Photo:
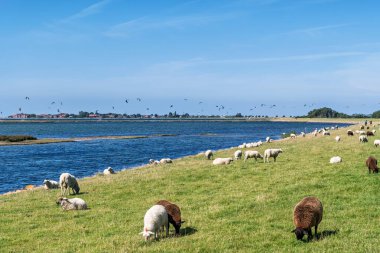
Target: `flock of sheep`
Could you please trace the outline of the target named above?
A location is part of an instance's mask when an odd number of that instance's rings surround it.
[[[144,217],[144,227],[141,233],[147,241],[152,235],[157,240],[160,232],[166,231],[166,237],[169,233],[169,224],[172,224],[175,229],[175,234],[179,236],[181,224],[185,222],[181,220],[181,213],[180,209],[177,205],[166,200],[160,200],[147,211]],[[309,241],[312,237],[311,227],[315,227],[315,234],[317,237],[317,228],[323,217],[323,207],[321,201],[315,197],[304,197],[295,207],[293,213],[293,221],[296,228],[293,231],[299,241],[307,234]],[[68,173],[62,173],[58,182],[51,180],[44,180],[45,189],[61,188],[61,196],[56,202],[65,210],[83,210],[88,208],[86,203],[83,199],[75,198],[70,199],[63,197],[72,190],[73,194],[78,194],[80,190],[78,182],[74,176]],[[251,158],[258,159],[263,159],[264,163],[269,162],[269,158],[273,158],[275,162],[280,153],[284,153],[281,148],[270,148],[265,150],[263,156],[257,150],[246,150],[244,153],[244,162]],[[233,157],[221,158],[215,158],[212,163],[214,165],[227,165],[235,160],[242,159],[243,153],[240,149],[234,152]],[[359,130],[355,132],[351,130],[347,130],[347,136],[353,136],[358,133],[360,142],[368,142],[368,136],[374,136],[377,130],[367,131]],[[366,162],[369,172],[378,173],[377,161],[375,157],[369,156]],[[320,134],[330,136],[329,130],[339,129],[337,127],[318,129],[311,133],[314,137]],[[171,158],[164,158],[160,160],[149,160],[149,165],[154,165],[172,163]],[[258,147],[264,144],[262,141],[239,145],[239,148],[247,148]],[[208,150],[202,154],[209,160],[215,157],[212,150]],[[330,163],[338,163],[342,162],[342,158],[338,156],[330,158]],[[102,172],[106,175],[115,173],[110,166]],[[380,140],[374,140],[375,147],[380,146]],[[340,136],[336,136],[334,141],[338,142],[341,140]],[[289,138],[293,139],[297,137],[295,134],[290,134]],[[271,138],[267,136],[266,143],[272,142]],[[305,138],[306,134],[302,132],[300,136]]]

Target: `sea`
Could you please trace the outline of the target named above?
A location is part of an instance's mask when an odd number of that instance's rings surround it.
[[[0,123],[0,135],[30,135],[40,138],[68,138],[106,136],[154,136],[149,138],[131,139],[97,139],[82,141],[36,145],[0,146],[0,194],[23,188],[27,185],[42,185],[44,179],[50,179],[58,181],[61,173],[68,172],[79,178],[94,175],[102,171],[109,166],[117,171],[147,164],[150,159],[170,158],[174,159],[203,152],[208,149],[215,150],[238,146],[243,143],[262,141],[268,136],[274,139],[280,139],[282,133],[297,132],[311,132],[316,128],[329,127],[337,125],[341,127],[349,125],[346,124],[291,122],[221,121],[122,121],[118,122],[91,121],[87,122],[21,122],[12,122]]]

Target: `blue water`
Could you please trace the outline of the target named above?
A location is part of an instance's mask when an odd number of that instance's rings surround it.
[[[68,172],[79,178],[92,175],[110,166],[117,170],[133,167],[147,163],[149,159],[160,159],[165,157],[176,158],[194,154],[210,149],[214,150],[236,146],[244,142],[252,142],[265,139],[266,135],[274,139],[280,139],[281,133],[293,131],[299,132],[303,131],[310,132],[314,129],[333,125],[326,123],[251,122],[179,122],[150,121],[146,122],[108,122],[44,123],[0,123],[0,135],[18,135],[22,134],[34,136],[38,138],[61,138],[116,135],[142,135],[165,134],[177,134],[177,136],[118,140],[98,140],[40,145],[10,146],[0,146],[0,193],[22,188],[27,184],[41,185],[44,179],[52,179],[58,181],[60,173]],[[342,127],[346,124],[337,124]]]

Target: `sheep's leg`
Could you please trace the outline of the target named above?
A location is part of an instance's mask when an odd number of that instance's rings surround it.
[[[318,240],[319,238],[319,237],[317,233],[318,225],[316,225],[315,228],[315,236]]]
[[[311,228],[309,228],[307,230],[308,236],[308,240],[309,242],[312,238],[312,233]]]
[[[276,156],[274,156],[274,162],[276,162]]]
[[[170,236],[169,235],[169,223],[168,223],[164,226],[166,226],[166,237]]]

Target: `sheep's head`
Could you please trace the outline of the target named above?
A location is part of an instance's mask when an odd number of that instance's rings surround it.
[[[44,185],[47,184],[48,180],[45,179],[43,182]]]
[[[79,194],[80,188],[78,184],[77,183],[74,187],[73,185],[73,189],[75,193],[75,194]]]
[[[305,229],[299,228],[294,229],[292,232],[294,232],[296,236],[297,240],[302,240],[303,236],[306,235],[307,235],[307,231]]]
[[[145,230],[142,232],[139,233],[142,234],[145,239],[146,242],[150,237],[150,236],[155,234],[154,233],[150,231]]]
[[[56,204],[59,205],[64,201],[68,199],[66,198],[61,197],[57,199]]]
[[[283,153],[283,150],[281,149],[279,149],[279,153]]]

